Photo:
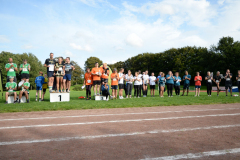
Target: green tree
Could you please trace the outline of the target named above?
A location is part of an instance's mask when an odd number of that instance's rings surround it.
[[[74,65],[75,69],[72,73],[72,78],[71,83],[72,85],[81,84],[83,83],[84,75],[84,71],[77,63],[77,62],[72,61],[70,62]]]
[[[95,63],[98,62],[99,64],[99,66],[103,63],[99,58],[95,57],[90,57],[85,61],[84,68],[85,66],[84,70],[85,68],[85,72],[87,68],[90,68],[91,69],[95,67]]]

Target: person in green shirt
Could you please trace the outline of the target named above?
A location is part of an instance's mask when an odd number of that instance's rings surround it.
[[[30,68],[30,64],[28,64],[26,59],[24,59],[23,62],[24,63],[20,65],[21,77],[22,81],[24,79],[26,79],[27,82],[29,82],[29,73],[31,66]]]
[[[13,62],[12,58],[10,58],[8,59],[9,63],[6,64],[5,67],[7,74],[7,82],[11,81],[10,80],[9,77],[12,76],[10,77],[14,77],[14,82],[17,83],[16,75],[16,71],[18,71],[17,64],[13,63]]]
[[[13,94],[14,98],[14,105],[16,103],[17,93],[16,95],[17,85],[14,81],[13,83],[14,77],[12,76],[9,77],[10,82],[7,82],[5,86],[7,91],[5,94],[6,103],[4,104],[8,104],[8,96],[12,96]]]
[[[22,80],[24,81],[22,85],[17,87],[20,89],[21,89],[19,93],[19,102],[17,103],[21,103],[21,99],[24,94],[25,96],[28,104],[29,102],[29,96],[28,95],[30,84],[28,81],[27,82],[25,78]]]

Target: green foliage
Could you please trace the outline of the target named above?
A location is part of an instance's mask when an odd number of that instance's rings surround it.
[[[84,85],[75,85],[72,89],[72,90],[77,91],[82,91],[86,89],[84,88],[83,90],[82,87]]]
[[[99,66],[103,63],[99,58],[95,57],[89,57],[85,62],[84,66],[85,68],[85,72],[87,68],[90,68],[91,69],[95,67],[95,63],[98,62],[99,64]]]
[[[78,84],[82,84],[84,80],[84,72],[82,68],[77,64],[77,62],[72,61],[70,62],[74,65],[75,69],[72,73],[72,77],[71,84],[74,85]]]

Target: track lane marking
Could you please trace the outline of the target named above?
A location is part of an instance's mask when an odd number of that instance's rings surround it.
[[[121,123],[134,122],[151,121],[166,120],[181,119],[196,118],[213,117],[230,116],[236,116],[240,115],[240,113],[236,113],[234,114],[223,114],[207,115],[191,116],[179,117],[175,117],[157,118],[139,119],[121,120],[104,121],[92,122],[88,122],[72,123],[54,124],[35,125],[17,126],[4,127],[0,127],[0,130],[9,129],[14,129],[29,128],[46,127],[54,127],[65,126],[82,125],[100,124],[109,123]]]
[[[151,114],[156,114],[171,113],[175,113],[192,112],[196,112],[213,111],[230,110],[235,110],[240,109],[240,108],[229,108],[225,109],[212,109],[196,110],[189,110],[175,111],[171,111],[155,112],[145,112],[133,113],[129,113],[113,114],[107,114],[91,115],[87,115],[71,116],[65,116],[49,117],[44,117],[28,118],[23,118],[7,119],[0,119],[0,121],[12,121],[29,120],[35,120],[46,119],[50,119],[67,118],[75,118],[92,117],[96,117],[113,116],[130,115],[134,115]]]
[[[57,138],[33,140],[14,141],[4,142],[0,142],[0,146],[10,145],[23,144],[41,143],[50,142],[58,142],[72,140],[78,140],[91,139],[106,138],[115,137],[134,136],[148,134],[168,133],[181,132],[193,131],[198,130],[205,130],[216,129],[231,128],[236,127],[240,127],[240,124],[235,124],[237,125],[230,125],[212,126],[205,127],[189,128],[178,129],[162,130],[156,130],[141,132],[124,133],[114,134],[110,134],[91,136],[83,136],[73,137]]]

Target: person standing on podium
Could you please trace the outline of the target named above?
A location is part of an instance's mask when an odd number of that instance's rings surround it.
[[[45,62],[44,67],[48,68],[47,69],[47,75],[49,80],[48,84],[49,88],[49,92],[51,93],[55,91],[52,90],[54,79],[54,70],[56,62],[54,58],[53,59],[54,54],[52,53],[50,53],[50,58],[46,59]]]

